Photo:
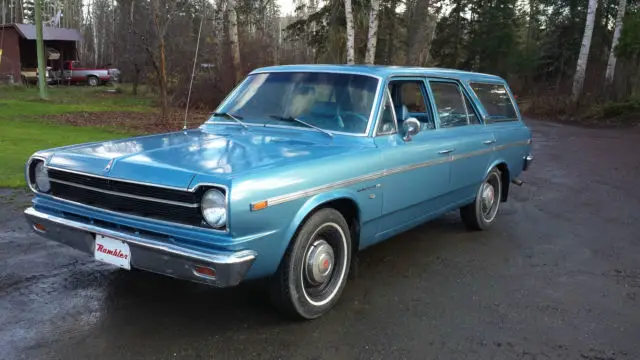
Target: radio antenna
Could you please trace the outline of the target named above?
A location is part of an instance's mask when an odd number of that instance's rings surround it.
[[[197,60],[202,27],[206,12],[206,7],[205,7],[202,14],[200,23],[195,53],[194,58],[192,71],[189,88],[187,100],[185,108],[185,115],[184,119],[183,130],[187,130],[187,120],[191,93]],[[206,5],[203,1],[203,7]]]

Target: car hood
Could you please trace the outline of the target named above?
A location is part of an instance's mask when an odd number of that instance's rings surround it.
[[[167,186],[188,188],[196,175],[199,179],[209,178],[223,183],[240,174],[249,170],[262,169],[331,156],[365,146],[364,142],[348,142],[332,139],[323,134],[305,131],[288,131],[254,128],[245,131],[238,128],[224,128],[215,132],[203,128],[173,133],[161,134],[111,141],[83,144],[53,149],[47,166],[113,178],[152,183]]]

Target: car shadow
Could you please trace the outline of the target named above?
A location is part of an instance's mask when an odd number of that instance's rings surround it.
[[[191,328],[208,327],[215,323],[216,331],[223,331],[243,323],[268,325],[281,323],[285,321],[269,301],[267,280],[246,282],[231,288],[221,289],[141,271],[131,271],[117,270],[108,274],[108,289],[105,301],[106,312],[112,325],[122,322],[129,322],[132,316],[139,319],[146,319],[146,323],[152,327],[154,322],[159,321],[163,322],[170,321],[188,323]],[[437,254],[446,248],[456,246],[451,238],[468,236],[456,214],[446,214],[441,217],[360,252],[358,278],[350,280],[347,289],[363,282],[384,282],[388,280],[398,281],[395,276]],[[346,291],[345,296],[359,296],[353,291]]]

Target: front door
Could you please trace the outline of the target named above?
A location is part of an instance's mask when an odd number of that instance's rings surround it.
[[[432,113],[428,104],[425,80],[420,78],[403,78],[390,81],[374,134],[374,140],[381,152],[386,175],[379,179],[383,195],[382,216],[378,225],[378,233],[374,241],[381,241],[421,222],[426,220],[448,204],[447,194],[449,187],[451,155],[448,151],[455,141],[450,135],[434,131],[434,123]],[[404,140],[399,129],[401,122],[409,117],[409,113],[421,122],[421,131],[409,141]],[[393,92],[396,104],[390,99]]]

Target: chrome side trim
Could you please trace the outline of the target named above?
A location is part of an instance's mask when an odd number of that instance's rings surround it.
[[[381,176],[386,176],[400,173],[426,167],[432,166],[449,162],[453,161],[452,160],[451,156],[448,156],[416,164],[407,165],[383,171],[383,175]]]
[[[280,204],[302,198],[319,194],[326,191],[348,186],[367,181],[420,168],[427,167],[471,157],[476,156],[495,151],[517,146],[530,144],[530,140],[524,140],[501,145],[491,148],[484,149],[454,156],[450,155],[449,156],[420,163],[402,166],[390,169],[387,169],[369,174],[319,186],[312,188],[298,191],[250,203],[252,209],[255,204],[266,201],[268,206]]]
[[[524,145],[527,145],[531,143],[531,140],[524,140],[520,141],[504,144],[497,146],[493,147],[494,150],[501,150],[512,147]]]
[[[378,178],[384,176],[384,171],[374,173],[337,182],[291,193],[267,199],[267,206],[275,205],[301,198],[318,194],[325,191],[348,186],[369,180],[373,180]],[[256,204],[258,202],[254,202],[252,205]]]
[[[177,227],[197,231],[202,231],[220,234],[228,234],[228,226],[223,230],[212,228],[203,227],[191,225],[168,221],[134,215],[101,208],[57,197],[49,194],[37,193],[41,197],[65,203],[84,208],[89,211],[103,212],[111,216],[115,216],[127,218],[132,220],[150,223],[154,223],[158,225],[164,226]]]
[[[486,148],[488,149],[483,149],[470,152],[462,154],[452,156],[452,161],[468,158],[481,155],[495,151],[491,148]]]
[[[50,181],[66,185],[80,188],[103,193],[117,196],[124,197],[141,200],[173,205],[194,208],[198,207],[198,203],[187,203],[148,197],[135,195],[107,190],[97,188],[66,181],[55,179],[50,179]]]

